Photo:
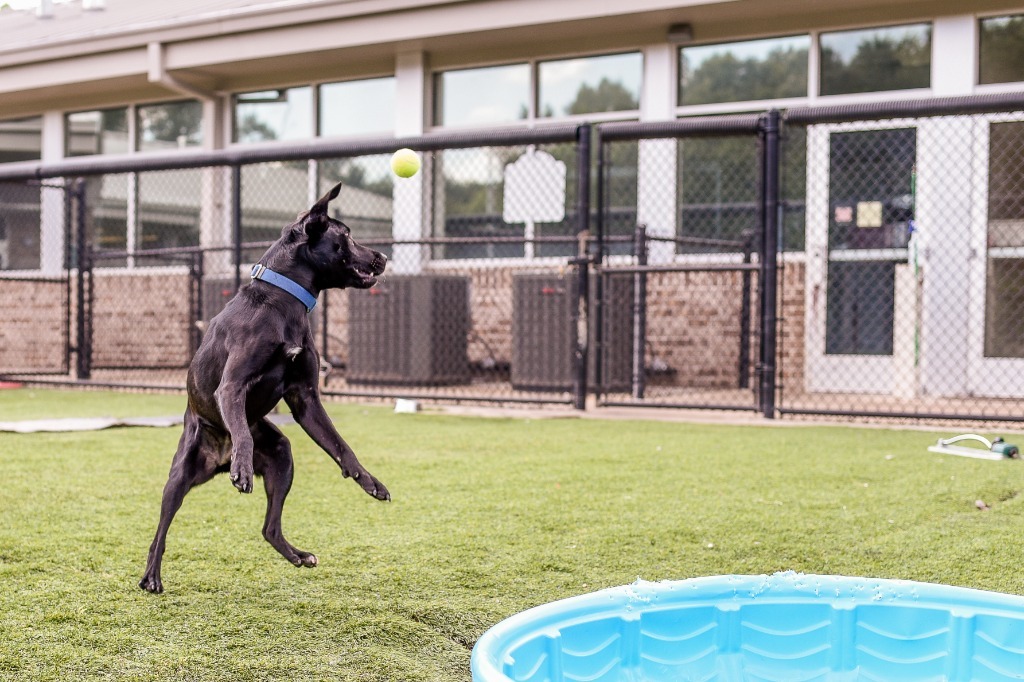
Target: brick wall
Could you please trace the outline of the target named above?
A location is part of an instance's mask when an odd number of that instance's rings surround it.
[[[662,365],[669,370],[656,379],[663,384],[699,388],[736,388],[738,376],[742,279],[741,273],[710,272],[649,274],[646,363]],[[112,271],[94,274],[93,367],[184,367],[191,357],[190,282],[186,272],[165,271]],[[8,372],[58,370],[64,358],[63,281],[27,282],[0,279],[0,370]],[[510,362],[512,354],[512,293],[514,268],[473,267],[457,271],[470,278],[471,328],[467,346],[470,363]],[[804,369],[804,263],[794,261],[781,270],[780,314],[784,319],[779,340],[780,383],[786,390],[802,392]],[[328,354],[335,364],[347,361],[348,331],[348,291],[330,291],[327,296]],[[752,277],[750,367],[753,372],[758,350],[756,276]],[[317,344],[321,344],[321,310],[314,313]],[[72,321],[76,296],[72,286]]]
[[[66,283],[63,279],[47,280],[22,280],[0,279],[0,371],[9,373],[28,372],[60,372],[64,366],[67,343],[68,326],[66,316]]]
[[[152,270],[147,272],[113,271],[96,271],[93,277],[93,334],[92,361],[94,367],[179,367],[187,365],[191,357],[189,334],[192,330],[189,275],[184,272]]]

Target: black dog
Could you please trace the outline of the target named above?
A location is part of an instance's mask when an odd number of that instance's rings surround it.
[[[335,429],[321,404],[318,389],[319,361],[307,315],[320,291],[331,288],[371,288],[386,267],[386,256],[353,242],[348,226],[328,216],[328,204],[341,190],[338,184],[284,231],[253,268],[253,281],[244,287],[211,322],[187,374],[188,405],[184,417],[184,428],[163,494],[160,519],[140,588],[155,593],[162,592],[161,563],[168,529],[188,490],[227,470],[235,487],[244,494],[252,492],[254,475],[262,475],[268,500],[263,535],[270,544],[295,566],[315,567],[318,558],[289,544],[281,532],[282,507],[293,480],[293,463],[289,441],[265,416],[283,399],[304,431],[336,461],[345,477],[352,477],[367,493],[379,500],[391,500],[387,488],[367,471]]]

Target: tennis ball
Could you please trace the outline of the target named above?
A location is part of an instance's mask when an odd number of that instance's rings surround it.
[[[395,152],[391,160],[391,168],[396,175],[403,178],[409,178],[415,175],[419,171],[421,164],[419,157],[415,152],[407,148],[402,148]]]

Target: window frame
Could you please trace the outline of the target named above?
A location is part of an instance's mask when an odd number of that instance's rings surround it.
[[[1018,17],[1024,20],[1024,12],[1016,12],[1008,13],[1004,11],[974,15],[975,36],[973,48],[975,60],[975,72],[973,78],[973,84],[977,92],[983,93],[1014,92],[1018,91],[1024,83],[1024,79],[1013,81],[986,83],[981,83],[981,45],[982,35],[981,24],[986,20]]]
[[[395,136],[394,123],[392,121],[391,129],[352,135],[338,135],[324,136],[321,125],[322,101],[321,90],[323,86],[364,81],[391,79],[397,81],[397,76],[394,72],[376,73],[357,77],[336,79],[325,79],[295,83],[277,84],[268,85],[257,88],[230,92],[230,108],[226,117],[230,124],[227,146],[286,145],[301,140],[332,139],[356,139]],[[239,96],[276,90],[290,90],[309,87],[311,93],[310,128],[312,135],[308,138],[277,140],[265,140],[246,142],[237,140],[237,119],[236,110]],[[396,88],[396,108],[398,94]]]
[[[631,49],[620,49],[609,51],[589,51],[580,53],[552,54],[522,59],[514,59],[474,62],[462,65],[431,69],[429,73],[429,95],[431,105],[428,109],[429,117],[425,127],[430,132],[479,129],[493,127],[520,127],[529,128],[544,125],[554,125],[577,122],[597,123],[638,120],[643,109],[644,84],[643,49],[639,46]],[[641,58],[641,77],[637,109],[546,117],[538,115],[540,104],[540,63],[621,55],[638,54]],[[437,123],[437,99],[436,80],[439,75],[452,71],[463,71],[513,65],[526,64],[529,70],[527,117],[506,122],[451,126]]]

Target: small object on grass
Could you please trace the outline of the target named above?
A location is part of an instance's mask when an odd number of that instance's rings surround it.
[[[983,500],[979,499],[975,501],[975,505],[979,510],[986,511],[990,509],[989,505],[987,505]]]
[[[939,439],[936,445],[927,448],[931,452],[991,460],[999,460],[1011,458],[1019,458],[1020,452],[1018,446],[1007,443],[1000,437],[992,441],[975,434],[964,434],[947,439]],[[983,445],[986,449],[956,445],[956,443],[964,440],[975,441]]]
[[[416,413],[419,409],[419,405],[417,401],[408,399],[396,399],[395,410],[396,413]]]

